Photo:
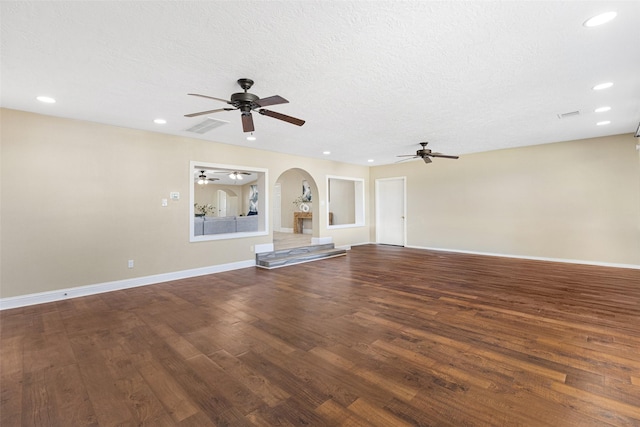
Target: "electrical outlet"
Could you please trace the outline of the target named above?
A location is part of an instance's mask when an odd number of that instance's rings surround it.
[[[134,260],[128,260],[128,268],[134,268]]]
[[[165,198],[164,197],[161,201],[162,208],[163,207],[167,207],[168,205],[168,200]]]
[[[250,250],[253,254],[254,250],[254,246],[252,244],[250,247]]]

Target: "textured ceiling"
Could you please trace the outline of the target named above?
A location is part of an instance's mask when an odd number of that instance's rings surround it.
[[[234,144],[358,164],[383,164],[398,161],[396,155],[414,153],[420,141],[430,141],[430,149],[452,155],[633,132],[640,121],[640,1],[451,2],[373,1],[49,2],[1,1],[1,103],[3,107]],[[209,115],[230,122],[203,135],[184,131],[208,117],[184,118],[184,114],[224,107],[222,102],[185,95],[194,92],[227,99],[232,93],[241,91],[235,80],[246,76],[256,81],[250,92],[262,97],[279,94],[291,102],[268,109],[307,120],[302,128],[254,113],[257,141],[246,141],[238,110]],[[618,18],[600,27],[587,28],[582,25],[589,16],[616,9]],[[610,90],[595,92],[590,87],[609,80],[615,83]],[[41,104],[34,99],[40,94],[57,98],[56,104]],[[557,115],[578,110],[582,114],[560,120]],[[607,113],[595,113],[593,109],[607,104],[613,108]],[[153,124],[154,118],[166,118],[166,125]],[[610,126],[595,126],[600,120],[611,120]]]

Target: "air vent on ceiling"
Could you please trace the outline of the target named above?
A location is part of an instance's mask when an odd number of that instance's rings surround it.
[[[580,111],[578,110],[574,111],[560,114],[557,115],[559,119],[563,119],[572,117],[580,115]]]
[[[200,134],[204,134],[216,128],[224,125],[230,123],[227,121],[210,118],[206,118],[205,120],[185,130],[187,131]]]

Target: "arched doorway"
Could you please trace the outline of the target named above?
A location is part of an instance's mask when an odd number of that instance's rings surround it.
[[[292,168],[282,173],[276,180],[274,191],[273,220],[273,242],[275,250],[311,245],[313,238],[319,236],[319,229],[318,188],[315,181],[307,171],[297,168]]]

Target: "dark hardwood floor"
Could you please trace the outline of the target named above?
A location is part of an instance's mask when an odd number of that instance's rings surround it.
[[[1,312],[1,426],[13,426],[403,426],[640,426],[640,270],[609,268],[435,252],[369,245],[353,248],[347,256],[273,270],[251,268]]]

